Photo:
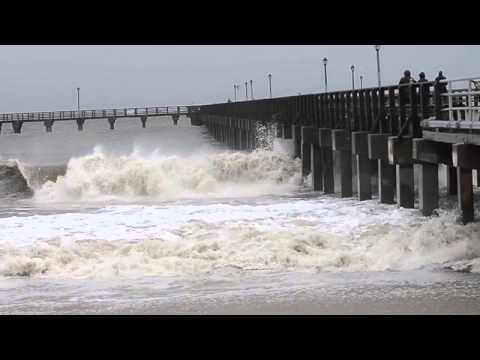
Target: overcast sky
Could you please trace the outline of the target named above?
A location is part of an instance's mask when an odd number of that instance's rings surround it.
[[[81,107],[86,109],[137,106],[183,105],[222,102],[233,95],[233,83],[241,84],[240,98],[245,99],[244,81],[254,80],[254,97],[259,98],[268,96],[268,72],[273,74],[272,84],[274,96],[284,96],[317,92],[322,92],[324,88],[322,57],[328,57],[328,72],[329,90],[337,90],[351,87],[350,65],[356,65],[356,81],[359,86],[359,75],[364,76],[364,87],[375,86],[377,82],[376,67],[376,54],[372,45],[338,46],[201,46],[0,46],[0,112],[67,110],[76,108],[76,87],[80,87],[80,97]],[[384,45],[381,50],[382,81],[384,85],[397,83],[404,69],[410,69],[416,79],[419,72],[424,71],[429,79],[433,79],[439,70],[443,70],[448,79],[480,76],[480,46],[394,46]]]

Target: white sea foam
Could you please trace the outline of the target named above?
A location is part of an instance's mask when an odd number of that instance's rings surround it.
[[[36,276],[78,278],[102,278],[148,276],[184,276],[199,275],[220,269],[290,271],[329,272],[407,270],[436,265],[459,271],[479,271],[480,245],[478,239],[480,224],[475,223],[465,226],[456,224],[454,212],[442,211],[439,217],[421,218],[416,211],[378,205],[375,201],[359,203],[355,201],[325,197],[317,200],[299,200],[263,205],[239,205],[217,204],[206,205],[140,206],[136,205],[112,206],[93,213],[78,214],[74,213],[0,219],[0,276]]]
[[[229,152],[182,157],[137,153],[121,156],[107,154],[98,147],[91,155],[71,159],[64,175],[47,182],[36,191],[34,202],[41,205],[61,202],[78,203],[113,199],[127,201],[125,205],[102,206],[100,210],[0,218],[0,276],[33,276],[75,278],[99,278],[149,276],[186,276],[203,274],[221,269],[324,272],[408,270],[429,266],[440,266],[457,271],[480,272],[480,223],[473,223],[465,226],[457,224],[455,210],[441,211],[439,217],[423,218],[415,210],[380,204],[375,200],[363,202],[324,196],[313,199],[282,199],[275,195],[295,190],[301,182],[299,161],[289,158],[290,144],[276,142],[272,145],[275,151],[262,150],[251,153]],[[250,199],[247,205],[219,199],[223,197],[240,198],[267,194],[274,195],[261,201]],[[195,199],[188,204],[181,201],[163,203],[164,200]],[[203,201],[213,198],[215,202]],[[156,200],[153,204],[145,200]]]

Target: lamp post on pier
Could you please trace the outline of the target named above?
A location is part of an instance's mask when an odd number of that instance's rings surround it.
[[[355,90],[355,86],[354,77],[355,66],[353,65],[351,66],[352,78],[352,89]]]
[[[253,87],[253,80],[250,80],[251,92],[251,100],[255,99],[254,98]]]
[[[360,89],[363,89],[363,76],[360,76]]]
[[[270,98],[272,98],[272,84],[271,82],[272,78],[272,74],[269,74],[268,76],[269,82],[269,86]]]
[[[327,73],[327,66],[328,60],[325,56],[323,59],[324,71],[325,88],[325,92],[328,92],[328,88]]]
[[[247,101],[248,99],[248,82],[245,82],[245,86],[246,96]]]
[[[79,112],[80,110],[80,89],[81,88],[77,87],[77,108]]]
[[[379,53],[381,48],[381,45],[375,45],[374,47],[376,51],[377,55],[377,66],[378,82],[378,86],[381,87],[381,79],[380,62],[380,57]]]

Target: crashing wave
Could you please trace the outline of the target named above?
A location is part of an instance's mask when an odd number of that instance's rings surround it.
[[[276,193],[280,193],[288,188],[292,188],[301,182],[299,160],[292,160],[288,155],[261,150],[250,153],[225,153],[201,156],[187,157],[152,155],[148,157],[142,157],[135,154],[124,156],[107,155],[97,148],[93,154],[79,158],[70,159],[65,175],[57,178],[55,182],[47,181],[36,193],[35,200],[40,201],[90,201],[110,199],[123,200],[137,199],[143,197],[152,200],[171,200],[187,198],[199,198],[221,196],[243,196]]]
[[[30,187],[26,179],[23,175],[19,168],[18,162],[12,161],[0,163],[0,198],[11,197],[29,197],[33,195],[33,191]]]

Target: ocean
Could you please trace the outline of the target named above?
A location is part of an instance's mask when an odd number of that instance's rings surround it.
[[[361,202],[313,192],[308,178],[302,178],[300,159],[292,159],[292,144],[287,140],[276,139],[272,130],[262,133],[263,147],[253,152],[235,152],[214,141],[202,127],[192,127],[188,118],[181,118],[176,128],[170,118],[150,118],[143,130],[139,119],[118,119],[112,132],[106,120],[87,120],[83,132],[77,131],[75,122],[56,122],[51,133],[46,133],[43,124],[25,123],[21,135],[13,134],[9,124],[4,124],[0,138],[0,314],[480,314],[480,223],[458,224],[455,198],[442,194],[440,210],[433,217],[421,217],[418,210],[379,204],[377,198]]]

